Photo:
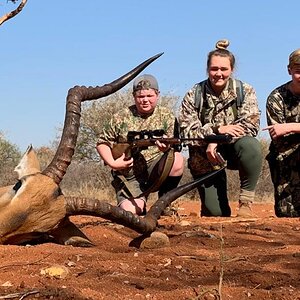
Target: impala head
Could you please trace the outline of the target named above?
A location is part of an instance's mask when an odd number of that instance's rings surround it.
[[[0,190],[0,243],[20,243],[32,239],[36,233],[46,232],[58,225],[65,215],[64,202],[64,198],[61,193],[59,186],[49,177],[41,174],[38,160],[33,148],[29,146],[15,170],[18,174],[19,179],[15,185],[5,187]]]
[[[81,111],[81,103],[85,101],[98,99],[109,95],[117,91],[123,87],[134,78],[152,62],[163,54],[159,54],[147,60],[129,72],[118,79],[106,85],[94,87],[76,86],[70,89],[67,96],[66,112],[63,130],[61,140],[55,155],[51,163],[41,172],[38,160],[31,146],[30,145],[15,170],[18,174],[19,181],[13,186],[3,188],[0,192],[0,243],[19,243],[29,239],[34,234],[48,232],[59,226],[66,215],[65,199],[61,192],[59,185],[65,174],[73,156],[79,130]]]
[[[27,148],[27,149],[20,162],[17,166],[14,171],[18,174],[18,178],[19,180],[15,185],[3,187],[0,187],[0,207],[2,210],[4,206],[8,205],[15,196],[19,188],[21,187],[22,183],[21,178],[24,182],[24,178],[29,175],[33,175],[41,172],[39,162],[35,152],[34,151],[31,145]]]

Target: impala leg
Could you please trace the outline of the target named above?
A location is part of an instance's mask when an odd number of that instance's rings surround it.
[[[66,245],[70,245],[78,247],[88,247],[95,246],[82,231],[74,224],[67,218],[66,218],[59,224],[58,228],[54,229],[51,233],[51,234],[54,238],[56,242]]]

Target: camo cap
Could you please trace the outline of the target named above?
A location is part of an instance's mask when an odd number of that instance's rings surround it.
[[[133,83],[133,92],[140,90],[149,89],[153,89],[157,91],[159,91],[159,88],[158,83],[155,77],[149,74],[145,74],[136,78]]]
[[[293,67],[295,65],[300,65],[300,49],[298,49],[294,51],[290,54],[289,59],[289,67]]]

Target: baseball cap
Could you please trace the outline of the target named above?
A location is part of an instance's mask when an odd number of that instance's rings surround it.
[[[149,74],[145,74],[136,78],[133,83],[133,90],[134,92],[138,90],[149,89],[153,89],[159,91],[159,88],[158,83],[155,77]]]
[[[300,65],[300,49],[298,49],[294,51],[290,54],[289,59],[289,67],[291,67],[295,65]]]

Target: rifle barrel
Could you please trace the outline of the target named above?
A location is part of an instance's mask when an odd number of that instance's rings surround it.
[[[214,143],[223,144],[221,143],[227,144],[232,142],[233,138],[231,135],[227,134],[220,134],[218,135],[209,135],[204,137],[204,141],[208,143]]]
[[[145,146],[154,145],[156,141],[158,141],[162,143],[171,144],[181,144],[182,142],[189,141],[201,141],[207,143],[211,143],[226,144],[231,143],[233,139],[231,135],[225,134],[221,134],[223,135],[210,135],[206,136],[203,138],[156,138],[138,139],[132,142],[132,146]]]

